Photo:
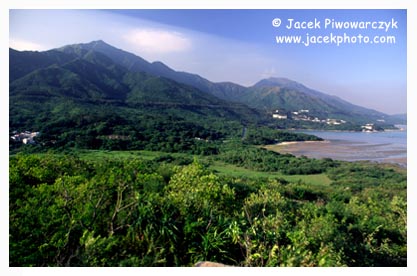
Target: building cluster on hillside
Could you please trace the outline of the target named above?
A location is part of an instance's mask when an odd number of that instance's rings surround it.
[[[369,123],[367,124],[366,124],[362,126],[361,127],[363,132],[371,132],[376,131],[374,124],[370,123]]]
[[[325,120],[326,124],[331,125],[338,125],[345,124],[346,122],[345,120],[333,119],[328,118],[328,119]]]
[[[280,114],[276,113],[275,112],[272,116],[273,118],[278,119],[287,119],[288,118],[287,115]]]
[[[291,117],[293,120],[302,121],[306,121],[320,123],[325,123],[329,125],[338,125],[346,123],[346,121],[345,120],[333,119],[332,118],[320,119],[317,117],[309,116],[309,110],[307,109],[302,109],[300,110],[291,112]],[[281,112],[279,110],[275,110],[275,111],[272,115],[273,118],[278,119],[288,119],[288,117],[287,113]]]
[[[18,133],[17,134],[16,130],[10,138],[15,141],[17,142],[21,142],[24,144],[34,144],[35,142],[34,138],[39,135],[39,132],[32,132],[26,131]]]

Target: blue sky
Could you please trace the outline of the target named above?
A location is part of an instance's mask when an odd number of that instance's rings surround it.
[[[307,86],[331,95],[335,95],[356,104],[391,114],[406,112],[407,63],[406,48],[406,10],[224,10],[46,10],[9,10],[9,46],[19,50],[45,50],[75,43],[83,43],[101,39],[114,46],[136,54],[150,61],[161,61],[174,69],[198,74],[212,81],[230,81],[249,86],[264,78],[271,77],[286,77],[302,83]],[[321,36],[366,36],[372,39],[390,36],[395,38],[395,44],[358,43],[332,44],[277,44],[276,37],[285,35],[306,37]],[[376,22],[377,29],[336,29],[325,25],[326,19],[347,24],[351,22]],[[311,29],[301,29],[287,28],[289,19],[300,22],[319,22],[319,28]],[[272,26],[272,22],[276,17],[282,21],[279,27]]]

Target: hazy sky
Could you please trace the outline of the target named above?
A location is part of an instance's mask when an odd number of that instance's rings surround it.
[[[390,114],[406,112],[407,63],[406,50],[406,10],[400,10],[203,10],[40,10],[10,10],[9,46],[18,50],[45,50],[75,43],[85,43],[100,39],[114,46],[133,53],[146,59],[151,62],[159,60],[176,70],[196,73],[212,81],[231,81],[249,87],[265,77],[286,77],[302,83],[311,88],[332,95],[336,95],[353,103]],[[277,36],[283,38],[283,36],[299,36],[306,43],[277,43]],[[323,42],[314,44],[308,38]],[[390,43],[375,43],[384,41],[396,40]],[[353,29],[352,25],[357,23],[359,28]],[[337,45],[337,39],[344,39]]]

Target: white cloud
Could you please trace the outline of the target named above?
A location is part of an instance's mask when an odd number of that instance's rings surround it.
[[[131,31],[123,37],[127,42],[137,49],[144,52],[159,53],[163,53],[180,52],[185,51],[190,49],[192,44],[189,38],[183,34],[178,32],[161,30],[155,29],[136,29]]]
[[[9,39],[9,47],[15,49],[15,50],[19,50],[21,51],[26,50],[39,51],[46,50],[46,47],[37,43],[36,43],[29,41],[17,39],[11,39],[13,38]]]

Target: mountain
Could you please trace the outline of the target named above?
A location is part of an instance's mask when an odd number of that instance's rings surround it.
[[[341,119],[358,123],[375,122],[375,121],[390,118],[384,113],[352,104],[338,97],[329,95],[309,88],[297,82],[284,78],[269,78],[260,81],[248,89],[248,90],[242,98],[241,102],[245,102],[254,107],[271,110],[275,109],[289,111],[309,110],[310,116],[316,116],[320,118],[330,118]]]
[[[161,75],[179,74],[160,62],[150,63],[134,55],[115,48],[101,41],[97,41],[87,44],[77,44],[42,52],[38,52],[9,50],[10,60],[10,96],[28,95],[61,96],[90,99],[122,100],[131,103],[143,102],[150,103],[163,103],[189,105],[202,105],[221,106],[225,108],[248,108],[241,104],[225,101],[209,93],[204,93],[194,87]],[[183,73],[190,76],[198,76],[193,74]],[[225,88],[229,84],[222,84]],[[163,70],[164,74],[160,74]]]
[[[247,89],[244,87],[230,82],[218,83],[214,83],[196,74],[176,71],[172,69],[163,63],[158,61],[151,63],[133,54],[114,47],[101,40],[88,43],[65,46],[55,50],[65,53],[82,55],[89,51],[93,51],[101,53],[107,56],[116,63],[126,68],[132,72],[145,72],[151,75],[168,78],[180,83],[186,84],[225,100],[236,100]]]
[[[54,50],[42,52],[32,51],[25,51],[21,52],[13,49],[9,49],[9,58],[10,62],[9,73],[9,81],[11,82],[37,69],[44,68],[54,64],[62,64],[68,62],[74,57]]]
[[[398,114],[390,115],[390,119],[391,118],[396,120],[396,124],[405,124],[406,126],[407,122],[407,115],[406,113],[404,114]]]
[[[78,47],[67,48],[63,51],[55,49],[43,52],[17,51],[10,49],[9,128],[11,132],[28,130],[41,133],[40,141],[51,146],[68,147],[122,149],[140,149],[176,151],[190,150],[197,153],[210,149],[210,145],[200,141],[208,140],[215,141],[231,136],[241,137],[242,128],[250,124],[258,124],[269,120],[264,114],[243,104],[228,102],[193,87],[164,77],[153,75],[124,67],[103,53]]]
[[[383,120],[390,123],[398,123],[402,122],[398,118],[389,116],[384,113],[358,106],[350,103],[338,97],[329,95],[309,88],[297,82],[283,78],[271,78],[262,80],[250,87],[246,87],[230,82],[224,82],[218,83],[212,82],[198,75],[185,72],[176,71],[161,62],[157,61],[151,63],[133,54],[114,47],[100,40],[87,43],[70,45],[54,50],[69,54],[83,55],[92,51],[101,53],[107,56],[115,63],[127,69],[132,72],[145,72],[151,75],[164,77],[180,83],[186,84],[224,100],[242,103],[254,108],[260,109],[270,113],[274,110],[285,110],[289,112],[304,109],[312,110],[310,115],[323,119],[328,118],[342,119],[357,124],[381,122]]]
[[[273,78],[262,80],[249,88],[229,82],[215,83],[195,74],[175,71],[161,62],[149,62],[133,54],[114,47],[102,41],[94,41],[89,43],[68,45],[60,48],[42,52],[9,50],[10,122],[10,130],[24,130],[41,131],[47,141],[56,141],[64,145],[87,145],[94,148],[103,147],[103,144],[123,144],[123,147],[144,148],[156,144],[171,147],[189,147],[195,143],[195,138],[216,139],[232,136],[238,137],[248,125],[262,125],[277,128],[324,128],[329,127],[326,121],[320,124],[312,122],[311,118],[347,120],[346,129],[360,129],[360,124],[384,121],[388,124],[393,122],[389,116],[379,112],[354,105],[339,98],[308,88],[297,82],[282,78]],[[288,120],[274,120],[271,114],[277,109],[289,113]],[[298,120],[290,114],[300,110],[309,110],[307,120]],[[116,141],[107,137],[125,137],[124,141]],[[129,143],[125,140],[136,141]],[[87,141],[83,137],[90,137]]]

